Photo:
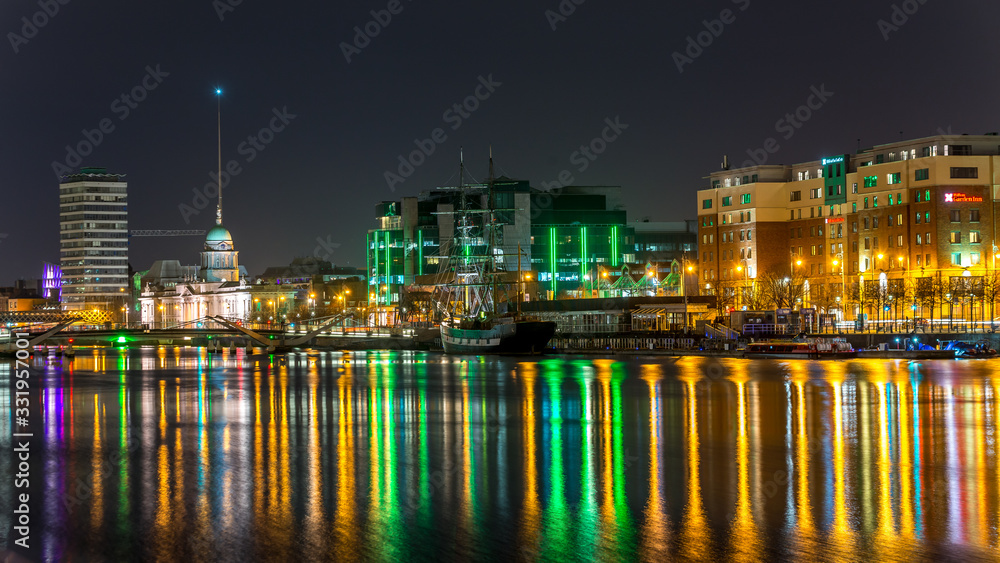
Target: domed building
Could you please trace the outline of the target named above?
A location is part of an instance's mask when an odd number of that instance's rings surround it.
[[[201,266],[198,277],[207,282],[224,281],[234,282],[246,275],[245,270],[241,270],[238,264],[238,253],[235,249],[232,236],[228,230],[219,223],[207,233],[204,249],[201,255]]]
[[[195,323],[206,317],[222,316],[234,321],[248,319],[251,311],[251,296],[246,269],[239,265],[238,256],[230,231],[223,226],[221,220],[221,195],[215,226],[207,233],[201,255],[201,266],[181,266],[177,260],[157,261],[140,280],[142,288],[140,298],[142,323],[154,328],[163,328]]]

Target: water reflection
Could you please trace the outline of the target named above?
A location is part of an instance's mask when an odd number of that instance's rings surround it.
[[[298,353],[284,357],[208,354],[202,348],[83,352],[73,360],[35,358],[42,413],[34,468],[44,500],[37,558],[104,557],[110,559],[210,560],[223,557],[312,559],[497,558],[595,560],[684,558],[702,560],[824,556],[833,560],[995,556],[1000,522],[1000,472],[997,467],[998,362],[756,362],[694,358],[658,361],[547,358],[535,361],[446,357],[419,353]],[[9,366],[0,366],[0,377],[10,380]]]

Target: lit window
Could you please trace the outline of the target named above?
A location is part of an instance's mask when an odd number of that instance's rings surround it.
[[[950,234],[950,243],[953,244],[960,244],[961,242],[961,232],[959,231],[951,231]]]
[[[970,231],[969,235],[970,235],[969,239],[970,243],[974,244],[978,244],[982,242],[980,231]]]

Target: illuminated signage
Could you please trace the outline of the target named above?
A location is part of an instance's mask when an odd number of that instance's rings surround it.
[[[844,156],[840,156],[832,158],[827,159],[827,158],[822,159],[822,165],[825,166],[830,164],[843,163],[845,160]]]
[[[948,203],[974,203],[983,202],[984,200],[982,196],[978,196],[968,195],[964,193],[944,193],[944,201]]]
[[[841,217],[836,217],[834,218],[828,218],[824,221],[828,224],[835,223],[843,223],[845,222],[845,218]]]

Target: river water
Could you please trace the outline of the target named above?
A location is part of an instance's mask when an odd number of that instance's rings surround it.
[[[11,432],[31,431],[31,533],[28,560],[286,561],[621,560],[802,558],[832,560],[997,559],[1000,518],[1000,473],[997,462],[1000,363],[988,361],[771,361],[699,358],[476,358],[414,352],[304,352],[281,356],[210,355],[198,348],[80,351],[75,359],[34,357],[30,427],[16,428],[13,415],[1,417],[3,448],[12,451]],[[0,517],[9,518],[16,504],[12,486],[16,465],[6,454],[0,466]],[[0,529],[8,550],[18,536],[8,519]],[[0,371],[9,394],[12,366],[5,360]]]

